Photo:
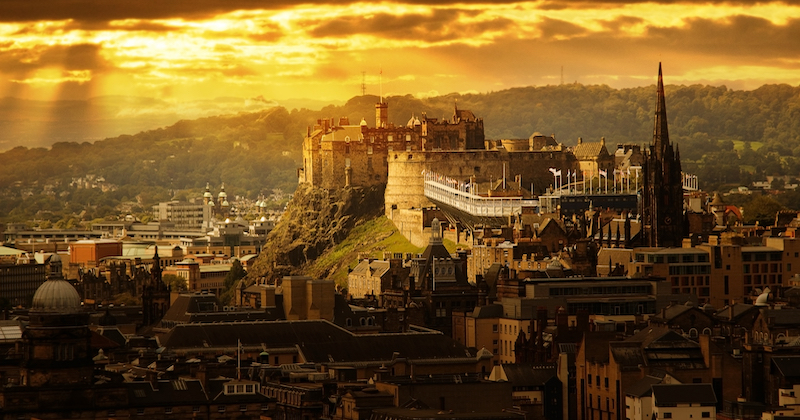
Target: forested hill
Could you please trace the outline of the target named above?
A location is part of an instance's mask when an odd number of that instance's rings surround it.
[[[162,199],[196,197],[208,181],[216,188],[224,181],[229,194],[257,198],[278,188],[291,193],[296,185],[296,168],[300,166],[302,138],[316,119],[347,116],[354,125],[364,118],[373,126],[377,96],[355,97],[342,106],[328,106],[318,111],[275,108],[260,112],[182,121],[166,128],[89,143],[55,143],[50,149],[18,147],[0,154],[0,218],[4,221],[48,220],[53,223],[69,224],[131,212],[146,213],[150,205]],[[768,85],[753,91],[733,91],[723,87],[666,85],[670,138],[679,145],[685,170],[698,174],[705,187],[714,189],[726,184],[745,184],[768,175],[800,175],[800,87]],[[412,115],[450,119],[455,107],[469,109],[484,120],[487,139],[526,138],[537,131],[572,146],[580,136],[586,141],[596,141],[603,136],[611,149],[618,143],[647,143],[651,140],[656,86],[627,89],[569,84],[556,86],[518,88],[482,94],[455,94],[423,99],[406,96],[389,97],[389,118],[396,124],[405,124]],[[116,189],[109,190],[78,188],[79,181],[99,178]],[[116,207],[125,201],[130,204],[124,208]]]

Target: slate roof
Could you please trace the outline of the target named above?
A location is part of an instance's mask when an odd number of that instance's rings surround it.
[[[642,360],[638,362],[639,353],[625,347],[626,352],[621,353],[618,362],[630,366],[634,363],[640,363],[652,367],[670,367],[684,369],[705,368],[705,362],[699,344],[665,327],[649,327],[626,339],[625,343],[638,343]]]
[[[729,321],[733,321],[746,312],[752,309],[754,306],[749,304],[739,303],[734,303],[734,304],[725,306],[715,314],[715,317]]]
[[[244,347],[258,347],[266,350],[275,349],[297,348],[309,363],[342,363],[384,361],[392,360],[395,352],[401,357],[419,361],[425,359],[443,361],[470,358],[475,360],[478,356],[459,343],[437,332],[422,333],[372,334],[356,335],[325,320],[308,320],[306,321],[266,321],[208,324],[185,324],[174,327],[171,331],[160,338],[160,342],[168,351],[200,349],[206,348],[217,349],[235,349],[239,339]]]
[[[787,378],[796,377],[800,377],[800,356],[773,356],[771,360],[774,367],[783,377]]]
[[[781,309],[761,309],[761,316],[766,320],[772,320],[771,327],[786,326],[800,326],[800,309],[790,308],[785,308]]]
[[[155,389],[150,382],[141,381],[126,383],[129,396],[128,397],[129,405],[133,407],[171,406],[180,405],[206,404],[207,397],[200,381],[195,379],[177,379],[166,381],[158,381]]]
[[[652,385],[662,383],[660,382],[664,379],[648,375],[626,388],[625,393],[627,395],[636,397],[641,398],[650,395],[652,390]]]
[[[490,304],[492,305],[481,306],[475,307],[475,308],[472,314],[472,318],[497,318],[502,316],[503,312],[503,306],[500,304]]]
[[[388,272],[390,268],[390,264],[388,261],[378,260],[369,261],[367,260],[362,260],[353,269],[351,273],[357,275],[373,277],[382,277]]]
[[[584,340],[582,344],[586,347],[585,350],[586,359],[596,363],[608,363],[609,359],[609,344],[617,338],[616,332],[587,332],[584,336]]]
[[[348,136],[351,142],[355,142],[359,141],[361,134],[361,127],[356,125],[357,126],[341,126],[333,127],[329,133],[324,134],[322,141],[325,142],[337,142],[339,141],[344,142]]]
[[[263,310],[237,311],[222,311],[222,306],[214,294],[192,294],[186,293],[180,295],[171,305],[161,322],[169,325],[171,321],[178,324],[184,323],[203,322],[222,322],[268,320],[275,320],[283,318],[283,314],[275,308],[264,308]]]
[[[473,112],[469,110],[465,110],[457,109],[455,111],[455,117],[461,120],[468,121],[474,121],[477,119],[476,118]]]
[[[542,365],[538,366],[522,364],[504,364],[499,366],[503,369],[507,379],[514,387],[537,387],[545,385],[550,379],[557,375],[557,367],[554,365]]]
[[[583,160],[587,159],[596,158],[602,155],[609,156],[609,155],[604,142],[582,142],[573,147],[573,153],[578,160]]]
[[[652,390],[655,406],[669,406],[677,404],[704,404],[711,405],[716,404],[717,399],[711,384],[706,383],[704,384],[658,384],[652,385]]]

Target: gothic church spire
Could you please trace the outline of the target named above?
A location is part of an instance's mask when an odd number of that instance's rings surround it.
[[[662,158],[670,144],[669,139],[667,118],[663,80],[661,63],[659,63],[657,89],[657,97],[655,115],[654,132],[653,143],[654,151],[658,159]]]

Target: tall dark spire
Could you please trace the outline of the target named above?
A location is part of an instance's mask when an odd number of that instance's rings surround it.
[[[659,63],[657,90],[657,99],[656,104],[654,128],[653,145],[654,151],[659,159],[663,157],[666,150],[669,145],[669,138],[664,89],[661,63]]]
[[[679,150],[670,144],[668,132],[664,89],[661,64],[659,64],[653,143],[651,145],[643,166],[644,179],[642,197],[642,232],[641,236],[643,245],[654,247],[681,247],[684,232],[685,218],[683,214],[683,199],[682,176]]]
[[[162,280],[162,269],[160,265],[160,258],[158,253],[158,249],[157,244],[155,247],[153,261],[153,265],[151,269],[151,279],[154,285],[164,282]]]

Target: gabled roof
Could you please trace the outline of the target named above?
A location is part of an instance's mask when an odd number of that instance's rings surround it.
[[[362,260],[353,269],[351,273],[357,275],[373,277],[382,277],[388,272],[390,268],[390,264],[388,261],[380,260],[375,260],[371,261],[367,260]]]
[[[557,367],[554,365],[543,365],[537,366],[521,364],[504,364],[498,366],[503,370],[508,381],[516,387],[536,387],[545,385],[549,380],[557,375]]]
[[[699,344],[665,327],[649,327],[625,340],[628,345],[637,345],[641,350],[642,364],[652,367],[671,367],[683,369],[705,368],[705,360]],[[625,363],[636,363],[632,349],[626,355]]]
[[[322,140],[324,142],[345,142],[349,137],[349,141],[355,142],[359,141],[361,134],[361,126],[338,126],[336,127],[332,127],[331,131],[323,135]]]
[[[652,389],[652,385],[661,383],[664,378],[660,378],[648,375],[636,382],[632,384],[625,390],[625,394],[631,396],[640,398],[651,395]]]
[[[711,384],[706,383],[704,384],[656,384],[652,385],[652,390],[655,406],[672,406],[676,404],[706,404],[711,405],[716,404],[717,399]]]
[[[587,332],[581,345],[584,346],[584,351],[586,359],[595,363],[608,363],[609,359],[609,344],[617,338],[616,332]]]
[[[576,145],[573,149],[573,153],[578,160],[590,159],[595,158],[602,156],[609,156],[609,155],[604,142],[582,142]]]
[[[800,377],[800,356],[772,356],[771,362],[775,369],[785,378]]]
[[[770,327],[787,327],[800,326],[800,309],[793,308],[771,309],[765,309],[761,309],[761,313],[760,317],[767,321]]]
[[[715,317],[729,321],[733,321],[738,318],[742,315],[754,308],[754,305],[741,303],[736,303],[725,306],[715,314]]]
[[[502,316],[503,312],[503,308],[502,304],[493,304],[489,305],[481,306],[476,306],[472,314],[472,318],[498,318]]]

